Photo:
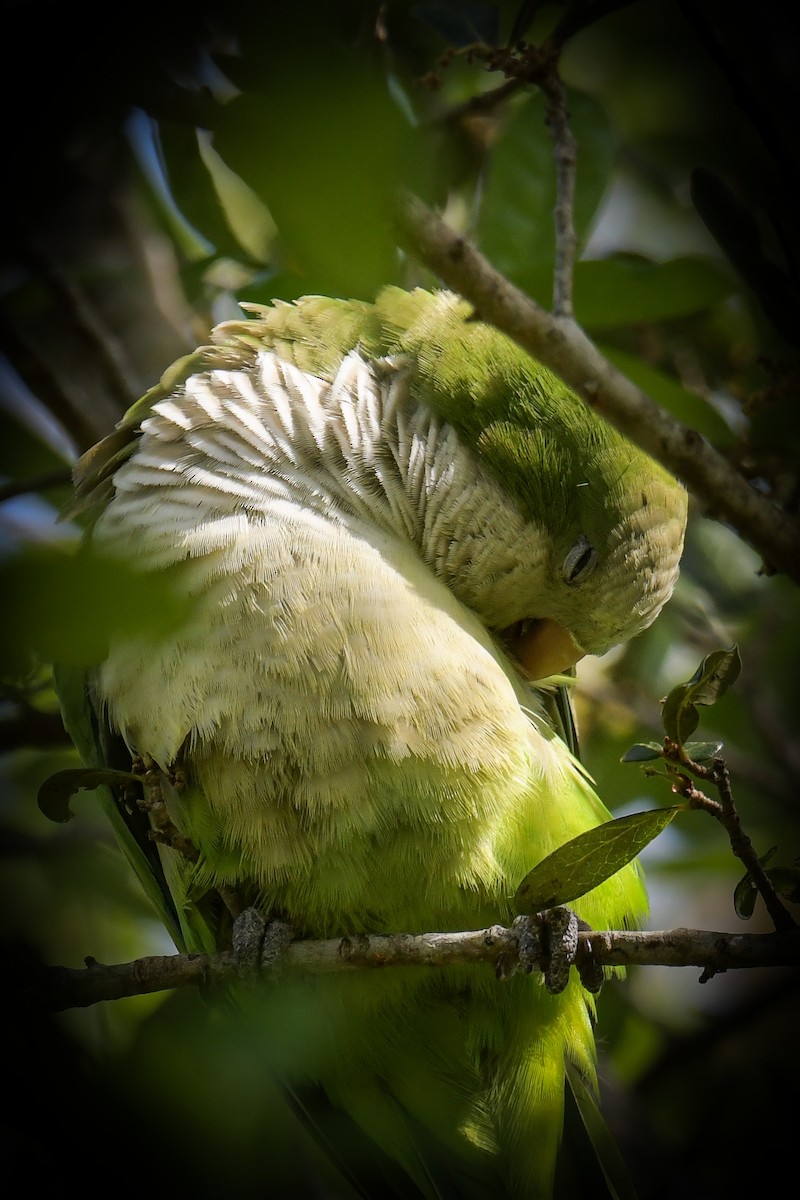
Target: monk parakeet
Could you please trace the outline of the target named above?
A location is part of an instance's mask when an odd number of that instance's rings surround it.
[[[192,854],[150,844],[151,875],[167,888],[177,942],[207,952],[230,944],[230,895],[290,924],[295,938],[475,929],[514,918],[509,899],[532,866],[565,841],[607,819],[609,815],[551,720],[540,680],[636,635],[655,619],[676,581],[686,516],[686,492],[663,469],[613,431],[553,376],[451,294],[386,288],[373,303],[312,297],[262,308],[214,330],[211,344],[181,362],[77,468],[77,506],[90,513],[93,546],[162,576],[193,603],[174,633],[117,637],[89,681],[94,708],[136,754],[149,756],[163,774],[170,819]],[[575,978],[561,995],[550,995],[535,972],[499,983],[490,967],[351,972],[287,983],[331,1036],[323,1052],[293,1073],[291,1045],[280,1054],[286,1085],[311,1085],[394,1165],[411,1195],[547,1196],[551,1192],[562,1125],[565,1069],[593,1078],[592,1001]],[[574,906],[593,927],[616,928],[637,923],[647,906],[639,869],[630,864]]]

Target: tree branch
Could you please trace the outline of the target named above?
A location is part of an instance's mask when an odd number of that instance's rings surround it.
[[[740,536],[762,555],[769,571],[781,572],[800,584],[800,524],[751,487],[747,480],[696,432],[673,418],[608,362],[573,319],[552,316],[500,274],[468,240],[454,232],[420,200],[406,192],[398,204],[397,219],[402,246],[472,304],[480,318],[496,326],[552,370],[604,418],[683,481],[699,501],[707,516],[734,525]]]
[[[240,966],[232,952],[212,956],[184,954],[147,957],[127,964],[103,965],[87,958],[85,970],[43,965],[33,977],[27,971],[17,990],[18,1002],[37,1010],[53,1012],[126,997],[191,986],[219,986],[241,981]],[[768,934],[747,935],[680,929],[656,932],[581,931],[575,965],[588,962],[599,967],[646,965],[702,967],[701,983],[716,972],[730,969],[800,965],[800,930]],[[496,969],[500,960],[518,955],[518,929],[493,926],[478,931],[413,935],[361,936],[292,943],[286,950],[277,970],[297,970],[315,974],[399,966],[440,968],[457,965],[485,964]]]

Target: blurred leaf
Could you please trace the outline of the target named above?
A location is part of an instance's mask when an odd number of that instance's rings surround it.
[[[196,129],[162,120],[158,127],[158,138],[168,187],[177,208],[192,227],[210,241],[217,255],[241,256],[242,248],[232,234],[215,182],[202,157]]]
[[[0,410],[0,426],[2,433],[0,440],[0,477],[20,482],[51,474],[64,469],[67,460],[54,449],[26,423],[3,406]],[[67,484],[65,491],[71,490]]]
[[[691,194],[695,209],[733,262],[759,257],[761,253],[761,243],[757,223],[752,215],[739,200],[733,191],[712,171],[699,167],[691,173]]]
[[[274,252],[277,230],[270,214],[263,203],[241,178],[226,165],[209,141],[201,134],[200,151],[202,161],[211,179],[225,219],[239,246],[256,262],[265,263],[269,262]]]
[[[496,5],[485,3],[466,3],[456,6],[440,3],[416,3],[411,10],[413,15],[436,32],[451,46],[458,48],[479,44],[495,48],[499,41],[499,13]]]
[[[741,662],[737,645],[728,649],[715,651],[705,657],[695,673],[689,681],[672,689],[664,701],[662,716],[664,728],[668,737],[682,746],[698,726],[700,719],[696,705],[711,706],[723,695],[735,681],[741,671]]]
[[[718,741],[704,741],[702,742],[687,742],[684,748],[688,756],[695,762],[702,763],[710,760],[716,757],[723,747],[723,743]]]
[[[279,36],[272,56],[261,64],[262,92],[242,94],[222,109],[214,135],[213,148],[266,206],[288,248],[287,265],[305,277],[306,290],[369,298],[378,286],[393,278],[396,268],[396,254],[391,215],[396,187],[411,176],[417,163],[413,134],[382,80],[363,60],[349,55],[342,47],[309,43],[303,57],[288,64],[281,60]]]
[[[625,324],[657,321],[694,314],[714,306],[733,292],[735,286],[725,273],[708,261],[689,257],[678,258],[662,263],[629,257],[578,261],[574,273],[574,307],[577,320],[588,330],[604,329]],[[544,267],[514,274],[514,281],[542,305],[548,306],[552,289],[552,274]]]
[[[637,763],[656,760],[663,756],[663,747],[661,743],[653,742],[647,743],[637,743],[630,747],[621,758],[620,761],[624,763]]]
[[[749,871],[742,878],[735,887],[733,896],[734,910],[741,920],[749,920],[752,916],[758,895],[758,890]],[[773,845],[764,855],[758,858],[763,867],[767,864],[775,854],[777,847]]]
[[[736,886],[733,897],[734,909],[738,917],[743,920],[749,920],[753,914],[758,893],[756,885],[748,873]]]
[[[478,222],[477,239],[483,251],[498,269],[515,277],[533,267],[553,264],[555,251],[553,213],[556,202],[555,164],[552,141],[545,125],[545,99],[541,92],[535,92],[516,106],[492,152]],[[584,93],[568,91],[568,104],[578,151],[574,221],[580,244],[584,241],[607,188],[613,159],[614,141],[606,115],[598,103]]]
[[[633,744],[619,760],[624,763],[637,763],[650,762],[664,757],[664,748],[662,743],[654,742]],[[688,756],[695,762],[705,762],[717,756],[722,748],[723,743],[718,741],[705,741],[701,742],[688,742],[684,747]]]
[[[775,867],[767,870],[767,874],[777,893],[792,903],[800,903],[800,867]]]
[[[685,389],[674,379],[662,371],[645,363],[641,359],[606,345],[598,345],[602,352],[614,365],[655,402],[659,404],[684,424],[695,430],[716,446],[725,446],[732,443],[733,435],[727,423],[704,398]]]
[[[191,601],[178,595],[167,576],[142,572],[124,562],[108,559],[84,547],[78,552],[32,549],[0,564],[0,583],[6,598],[3,645],[7,669],[20,675],[27,670],[31,653],[46,661],[88,665],[102,660],[111,636],[135,637],[145,633],[150,637],[173,632],[187,617]]]
[[[508,45],[513,46],[523,38],[539,12],[546,4],[548,0],[523,0],[515,16],[508,38]]]
[[[139,778],[132,773],[105,768],[76,768],[59,771],[48,777],[39,789],[37,800],[41,812],[50,820],[57,823],[67,823],[74,815],[69,806],[69,800],[77,791],[87,790],[91,791],[103,785],[118,785],[124,782],[142,782]]]
[[[668,826],[681,807],[674,806],[669,808],[649,810],[611,820],[572,839],[542,860],[523,880],[514,897],[515,911],[526,916],[577,899],[609,878],[623,867]]]
[[[800,292],[794,280],[763,253],[759,228],[753,216],[730,187],[711,171],[699,168],[692,171],[691,184],[692,199],[698,213],[748,287],[752,290],[766,316],[780,334],[793,344],[797,344],[800,325]]]

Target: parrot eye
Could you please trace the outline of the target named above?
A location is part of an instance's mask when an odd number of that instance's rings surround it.
[[[586,536],[581,534],[578,540],[568,553],[562,569],[565,582],[570,585],[583,581],[595,566],[597,559],[597,552]]]

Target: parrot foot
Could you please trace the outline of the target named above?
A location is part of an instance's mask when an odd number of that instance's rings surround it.
[[[542,921],[545,950],[541,960],[546,987],[552,994],[557,994],[566,988],[569,978],[570,966],[575,965],[584,988],[593,993],[598,993],[604,980],[604,969],[595,961],[590,942],[582,943],[582,951],[579,956],[579,932],[590,932],[592,927],[568,908],[559,906],[537,915]]]
[[[544,946],[542,958],[542,967],[546,989],[555,995],[562,992],[568,984],[570,969],[575,962],[578,944],[579,920],[575,913],[568,908],[559,906],[537,915],[541,921]]]
[[[577,959],[576,965],[583,987],[591,993],[595,994],[599,993],[606,977],[603,966],[596,961],[591,939],[584,939],[581,945],[581,952]],[[579,918],[579,927],[581,931],[591,933],[591,928],[588,923]]]
[[[576,965],[584,987],[593,994],[599,991],[604,978],[603,968],[594,961],[590,948],[578,958],[578,931],[591,929],[587,923],[566,907],[555,907],[533,916],[520,916],[515,919],[514,926],[517,932],[517,960],[510,971],[505,970],[503,977],[518,971],[530,974],[534,968],[542,971],[546,988],[553,994],[561,993],[567,986],[571,966]]]
[[[240,913],[233,924],[233,951],[236,958],[240,976],[249,982],[255,982],[263,971],[275,968],[293,939],[294,933],[290,925],[280,920],[267,921],[258,908],[250,907]]]
[[[518,916],[512,924],[517,934],[517,955],[506,954],[497,965],[497,977],[504,981],[517,973],[531,974],[534,969],[540,969],[543,958],[543,943],[541,922],[534,916]]]

